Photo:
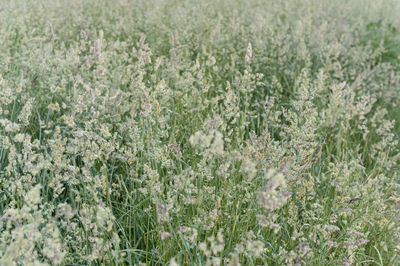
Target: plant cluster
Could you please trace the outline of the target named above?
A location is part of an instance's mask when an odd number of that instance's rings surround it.
[[[400,112],[400,63],[399,4],[394,0],[303,0],[189,0],[185,1],[171,0],[70,0],[0,1],[0,265],[305,265],[396,265],[400,263]]]

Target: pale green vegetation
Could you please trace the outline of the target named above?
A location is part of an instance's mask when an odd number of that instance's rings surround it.
[[[396,0],[303,0],[190,0],[184,1],[74,0],[0,1],[0,265],[329,265],[400,265],[400,159],[398,142],[400,130],[400,9]]]

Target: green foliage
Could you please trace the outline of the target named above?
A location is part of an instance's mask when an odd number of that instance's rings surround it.
[[[362,9],[359,0],[343,1],[317,0],[295,1],[227,0],[221,1],[106,0],[0,1],[0,265],[365,265],[396,265],[400,263],[399,183],[400,171],[399,141],[400,123],[400,40],[397,1],[363,1]]]

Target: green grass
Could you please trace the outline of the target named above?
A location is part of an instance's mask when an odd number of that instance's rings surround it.
[[[399,159],[400,39],[396,0],[385,3],[366,1],[361,9],[359,1],[257,1],[132,1],[128,0],[108,1],[0,1],[0,261],[2,265],[240,265],[399,265]]]

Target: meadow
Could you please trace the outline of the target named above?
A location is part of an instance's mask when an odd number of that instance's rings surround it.
[[[100,0],[0,0],[0,265],[130,265],[400,265],[400,2],[395,0]]]

